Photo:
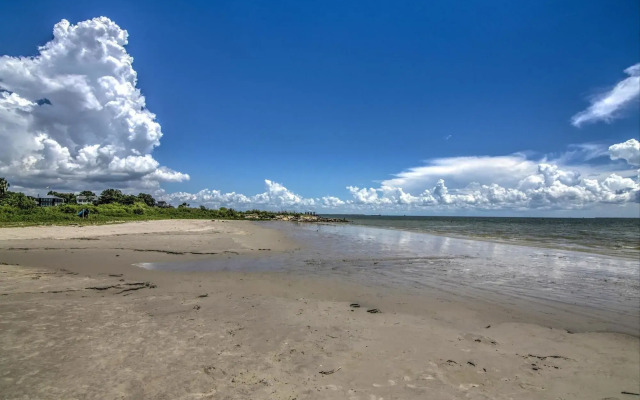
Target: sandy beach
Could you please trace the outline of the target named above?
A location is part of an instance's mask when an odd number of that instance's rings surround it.
[[[359,283],[330,276],[321,277],[277,272],[199,271],[183,272],[143,269],[137,263],[225,260],[294,251],[304,244],[258,223],[243,221],[167,220],[108,225],[11,228],[0,229],[0,399],[504,399],[638,399],[640,391],[640,341],[637,335],[597,331],[569,331],[557,320],[540,317],[530,308],[432,291],[410,292],[396,288]]]

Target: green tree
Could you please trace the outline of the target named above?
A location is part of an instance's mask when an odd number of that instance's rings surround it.
[[[6,179],[4,178],[0,178],[0,197],[4,196],[7,192],[7,191],[10,186],[10,185]]]
[[[80,197],[81,196],[96,196],[96,194],[94,192],[86,190],[79,192]]]
[[[101,204],[122,203],[121,202],[124,196],[120,190],[116,189],[107,189],[102,191],[99,197],[98,203]]]
[[[118,202],[124,205],[131,205],[135,204],[136,200],[138,200],[138,198],[136,196],[132,195],[122,195],[121,199]]]
[[[0,204],[9,206],[17,208],[23,210],[27,210],[35,208],[36,204],[34,200],[28,197],[22,193],[16,192],[6,192],[2,199]]]
[[[76,201],[76,195],[73,193],[65,193],[52,191],[48,191],[47,195],[51,195],[59,197],[64,199],[67,204],[75,203]]]
[[[189,206],[189,204],[185,202],[184,202],[177,207],[179,208],[188,208]]]
[[[139,193],[137,197],[139,201],[140,201],[144,202],[147,206],[152,207],[156,205],[156,200],[149,194],[143,193]]]

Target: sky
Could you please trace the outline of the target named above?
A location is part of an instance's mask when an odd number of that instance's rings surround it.
[[[117,188],[129,193],[145,192],[175,204],[186,202],[195,206],[372,214],[516,216],[640,217],[640,100],[640,4],[636,1],[407,1],[390,2],[374,1],[241,1],[192,2],[46,1],[1,1],[0,50],[0,176],[7,177],[12,189],[30,194]]]

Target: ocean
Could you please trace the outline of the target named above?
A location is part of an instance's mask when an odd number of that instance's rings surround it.
[[[624,218],[522,218],[500,217],[446,217],[400,216],[340,215],[326,215],[324,216],[345,218],[353,224],[383,228],[417,232],[453,237],[504,242],[509,243],[588,252],[640,259],[640,219]]]

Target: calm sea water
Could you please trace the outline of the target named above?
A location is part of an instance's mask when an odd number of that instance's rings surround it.
[[[354,224],[384,228],[418,232],[424,232],[438,235],[504,242],[533,246],[592,252],[627,257],[640,258],[640,219],[617,218],[528,218],[486,217],[438,217],[342,215],[333,217],[344,217]]]
[[[532,246],[527,243],[505,243],[498,240],[478,240],[441,235],[434,235],[423,231],[353,224],[322,224],[294,223],[274,221],[254,223],[280,232],[299,244],[299,248],[284,252],[261,252],[257,255],[238,256],[220,255],[208,259],[184,260],[179,262],[139,263],[140,267],[157,270],[192,271],[272,271],[311,276],[338,278],[342,281],[375,286],[380,288],[393,287],[417,293],[427,292],[479,300],[502,305],[519,304],[544,319],[574,330],[605,330],[640,335],[640,315],[637,310],[640,299],[640,261],[636,258],[600,254],[590,251],[573,251],[545,246]],[[544,229],[538,226],[539,235],[544,239]],[[511,230],[518,231],[513,225],[506,224]],[[471,226],[480,225],[472,219]],[[456,232],[465,230],[458,226]]]

